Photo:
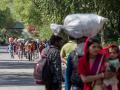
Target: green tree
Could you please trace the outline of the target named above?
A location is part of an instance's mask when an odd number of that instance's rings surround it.
[[[120,34],[120,4],[119,6],[120,0],[83,0],[1,0],[0,3],[3,5],[0,5],[1,9],[0,14],[1,15],[1,10],[4,15],[3,10],[5,10],[7,6],[8,7],[9,7],[12,14],[12,17],[16,20],[24,22],[24,23],[26,26],[30,24],[31,24],[37,27],[37,29],[40,34],[40,38],[46,37],[47,35],[42,33],[47,33],[51,34],[51,32],[47,32],[49,31],[45,29],[49,29],[49,25],[54,22],[57,23],[62,24],[64,19],[68,14],[77,13],[95,13],[102,16],[107,17],[109,20],[105,28],[106,29],[103,33],[104,37],[106,40],[106,41],[110,38],[114,38],[111,40],[117,40],[118,36],[119,36],[118,31]],[[3,19],[0,23],[3,23],[7,22],[2,18],[6,18],[5,17],[3,14],[2,17],[0,17],[0,19]],[[3,25],[1,24],[0,28],[1,27],[5,27]],[[9,20],[11,21],[10,18]]]

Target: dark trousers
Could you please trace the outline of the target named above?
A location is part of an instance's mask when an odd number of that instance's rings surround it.
[[[61,86],[63,86],[61,84],[57,83],[45,83],[45,86],[46,90],[62,90]]]
[[[29,51],[28,56],[29,61],[32,61],[32,53],[30,52]]]

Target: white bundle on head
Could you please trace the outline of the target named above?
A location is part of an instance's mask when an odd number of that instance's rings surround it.
[[[83,36],[92,37],[93,37],[102,29],[105,22],[109,20],[108,19],[97,15],[95,14],[73,14],[66,16],[66,17],[64,21],[64,24],[63,25],[51,24],[51,28],[54,34],[58,35],[61,30],[65,30],[63,31],[68,34],[70,36],[75,38],[79,38]],[[64,29],[61,29],[62,28]]]

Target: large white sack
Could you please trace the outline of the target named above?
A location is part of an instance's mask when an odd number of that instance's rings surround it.
[[[79,38],[83,36],[92,37],[96,35],[100,30],[102,30],[104,24],[108,19],[105,18],[101,16],[99,16],[95,14],[73,14],[66,16],[66,17],[64,21],[64,24],[63,25],[51,24],[51,28],[54,34],[55,32],[56,36],[61,30],[64,30],[64,32],[71,36],[75,38]],[[61,29],[62,28],[64,29]]]

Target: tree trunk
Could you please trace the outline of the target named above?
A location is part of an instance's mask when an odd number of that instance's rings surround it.
[[[105,44],[104,32],[104,27],[101,31],[101,43],[103,47]]]

